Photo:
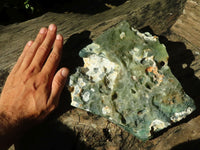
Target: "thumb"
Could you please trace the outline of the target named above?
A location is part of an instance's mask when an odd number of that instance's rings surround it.
[[[61,68],[55,75],[52,82],[52,88],[50,98],[47,105],[50,106],[52,105],[57,106],[60,98],[60,96],[66,82],[69,72],[70,71],[66,68]]]

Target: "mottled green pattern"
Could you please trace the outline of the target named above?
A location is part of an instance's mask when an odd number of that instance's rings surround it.
[[[70,76],[70,86],[73,106],[89,111],[93,113],[107,118],[111,121],[119,125],[126,130],[139,138],[143,140],[149,139],[152,135],[152,133],[160,130],[168,126],[173,122],[177,122],[192,112],[195,108],[194,102],[183,90],[180,84],[171,72],[167,64],[168,62],[168,55],[165,46],[159,43],[158,38],[147,33],[143,34],[132,28],[131,29],[127,22],[122,22],[115,27],[108,30],[97,38],[94,42],[80,51],[80,56],[83,57],[85,63],[84,67],[78,68],[76,73]]]

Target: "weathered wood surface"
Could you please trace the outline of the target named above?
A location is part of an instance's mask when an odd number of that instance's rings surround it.
[[[129,0],[121,5],[97,14],[90,15],[86,14],[68,13],[47,13],[39,17],[22,23],[5,26],[0,26],[0,90],[1,90],[6,77],[20,54],[26,42],[34,38],[40,27],[47,26],[51,23],[57,24],[59,33],[63,35],[65,40],[63,57],[60,65],[68,67],[73,71],[77,65],[82,64],[76,53],[87,44],[88,44],[100,34],[107,29],[123,20],[127,20],[136,28],[146,30],[152,29],[155,34],[163,36],[160,38],[161,42],[165,43],[170,57],[169,62],[172,71],[179,80],[188,94],[195,99],[197,106],[197,111],[185,120],[157,135],[154,139],[144,142],[137,139],[119,127],[110,122],[105,119],[78,109],[69,107],[70,99],[69,93],[65,89],[62,95],[60,105],[57,111],[45,122],[39,126],[33,129],[16,144],[16,150],[25,149],[96,149],[101,150],[106,149],[113,150],[117,150],[121,149],[126,150],[157,150],[182,149],[188,146],[192,149],[192,145],[198,145],[200,137],[200,131],[199,100],[200,96],[198,91],[200,88],[200,45],[199,41],[200,37],[199,31],[200,5],[200,0],[178,0],[176,1],[162,0],[142,1],[138,0]],[[148,26],[151,28],[144,28]]]

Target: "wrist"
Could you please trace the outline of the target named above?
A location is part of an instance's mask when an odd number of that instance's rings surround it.
[[[21,134],[18,134],[22,132],[21,131],[19,123],[16,123],[18,122],[12,120],[10,116],[9,118],[9,115],[2,111],[0,111],[0,149],[6,149],[10,147]]]
[[[3,135],[7,134],[9,130],[10,126],[9,128],[9,119],[4,112],[0,112],[0,136]]]
[[[4,112],[0,112],[0,147],[1,149],[5,149],[9,147],[12,143],[13,142],[10,142],[14,140],[10,140],[14,137],[10,137],[11,133],[11,126],[9,124],[9,119]]]

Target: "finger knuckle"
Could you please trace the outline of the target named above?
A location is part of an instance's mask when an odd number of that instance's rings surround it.
[[[32,78],[39,70],[38,66],[30,66],[24,73],[22,76],[22,78],[24,79],[24,83],[25,82]]]
[[[43,34],[39,34],[35,40],[36,41],[34,41],[36,45],[40,45],[42,43],[43,39],[44,39]]]
[[[32,72],[27,72],[24,74],[22,80],[23,78],[23,83],[26,84],[26,83],[32,76]]]
[[[41,84],[45,84],[48,83],[49,79],[49,75],[47,74],[41,74],[38,76],[38,80]]]
[[[56,78],[55,82],[60,88],[63,84],[61,80],[57,79]]]
[[[27,51],[23,52],[26,53],[24,54],[30,56],[34,55],[35,52],[33,48],[30,48],[27,53]]]
[[[59,56],[56,52],[52,51],[49,57],[50,57],[50,60],[55,61],[59,59]]]
[[[38,50],[39,51],[40,51],[44,52],[48,50],[48,47],[45,45],[41,45]]]
[[[27,72],[29,73],[27,74],[33,74],[39,72],[39,71],[41,68],[39,64],[32,64],[34,65],[30,65],[30,67],[29,67]]]

